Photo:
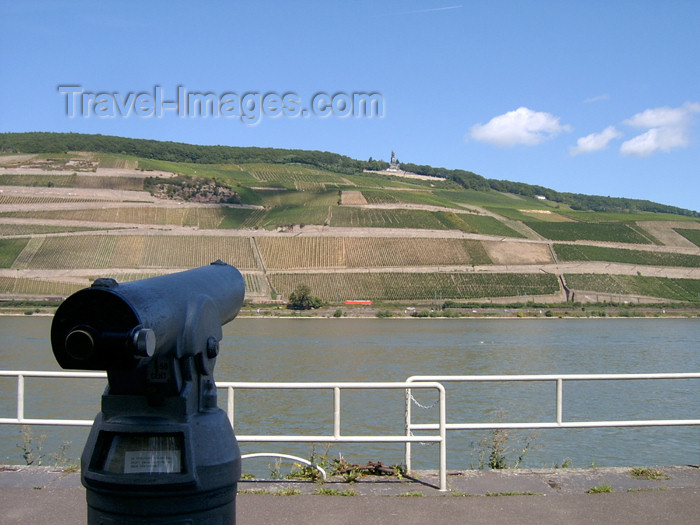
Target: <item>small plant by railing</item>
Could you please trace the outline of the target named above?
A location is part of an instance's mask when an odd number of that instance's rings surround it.
[[[608,484],[603,484],[601,485],[592,487],[587,491],[586,492],[590,494],[603,493],[611,493],[613,492],[613,488]]]
[[[48,435],[44,434],[36,436],[29,425],[22,425],[21,430],[21,442],[17,443],[16,447],[20,449],[22,457],[26,465],[31,466],[42,466],[45,458],[44,444]],[[58,450],[51,454],[52,463],[55,468],[61,468],[70,471],[75,470],[77,466],[69,452],[71,446],[71,442],[65,441],[58,446]]]
[[[312,444],[309,460],[303,464],[299,462],[293,463],[290,473],[285,476],[281,474],[282,468],[282,458],[277,458],[274,466],[270,466],[271,478],[276,479],[286,479],[303,480],[315,482],[321,482],[325,481],[324,471],[328,471],[330,476],[341,476],[346,483],[353,483],[366,476],[380,476],[395,477],[400,480],[408,475],[404,465],[387,466],[380,461],[369,461],[365,464],[351,463],[342,455],[332,460],[328,458],[328,452],[330,445],[326,445],[326,450],[321,454],[316,453],[315,444]]]
[[[669,476],[659,470],[648,468],[639,467],[632,469],[629,473],[631,477],[638,479],[659,481],[664,480],[668,480]]]
[[[43,451],[43,445],[47,436],[44,434],[37,436],[34,435],[31,427],[27,425],[23,425],[21,429],[22,441],[16,445],[22,452],[22,456],[27,466],[41,466],[45,455]]]
[[[522,440],[517,441],[513,446],[513,439],[507,429],[496,429],[490,430],[489,434],[478,442],[478,469],[492,469],[496,470],[513,468],[516,469],[522,464],[528,451],[535,448],[534,443],[538,434],[535,432],[529,434]],[[517,457],[511,460],[512,453],[515,446]]]

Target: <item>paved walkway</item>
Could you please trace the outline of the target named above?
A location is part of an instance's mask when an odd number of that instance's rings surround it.
[[[335,479],[319,484],[308,482],[252,480],[240,482],[237,500],[237,521],[238,525],[287,524],[315,524],[344,525],[369,524],[436,525],[461,523],[586,524],[594,523],[677,524],[696,524],[700,515],[700,467],[652,467],[661,473],[660,479],[650,480],[632,476],[630,468],[483,471],[452,472],[449,477],[450,492],[444,493],[433,487],[438,478],[435,472],[420,472],[420,480],[373,477],[351,484]],[[79,473],[67,473],[47,467],[0,467],[0,524],[32,524],[73,525],[86,522],[85,489],[81,486]],[[611,487],[611,493],[587,494],[592,487]]]

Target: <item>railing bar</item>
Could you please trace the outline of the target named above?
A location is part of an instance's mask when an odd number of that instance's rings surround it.
[[[700,378],[700,372],[691,372],[687,373],[645,373],[623,374],[568,374],[518,375],[475,375],[453,376],[411,376],[404,382],[373,383],[378,385],[396,385],[417,382],[484,381],[549,381],[558,379],[569,380],[607,380],[662,379],[689,379]],[[0,377],[23,375],[29,377],[61,377],[106,378],[107,374],[103,372],[36,371],[18,370],[14,371],[0,370]],[[355,385],[372,384],[372,383],[353,383],[349,382],[339,383],[328,382],[316,383],[293,383],[274,383],[281,385],[280,388],[332,388],[336,385],[346,388],[351,388]],[[217,386],[224,387],[231,385],[250,385],[242,388],[256,388],[251,385],[270,385],[270,383],[260,382],[227,382],[217,382]]]
[[[332,389],[336,388],[345,389],[405,389],[408,385],[412,388],[441,388],[440,382],[434,381],[422,381],[418,384],[407,385],[406,381],[398,382],[301,382],[297,383],[291,382],[220,382],[216,381],[216,387],[221,388],[232,387],[236,389],[258,389],[262,388],[269,389]]]
[[[506,382],[511,381],[554,381],[559,379],[580,381],[591,380],[624,380],[665,379],[693,379],[700,378],[700,372],[694,373],[646,373],[624,374],[553,374],[531,375],[480,375],[446,376],[431,375],[421,376],[411,376],[405,381],[409,383],[434,381],[439,382],[485,382],[502,381]]]
[[[30,371],[24,370],[14,371],[0,370],[0,377],[10,377],[22,375],[28,377],[54,377],[77,378],[107,378],[106,372],[76,372],[54,371]]]
[[[73,420],[51,419],[29,419],[25,418],[21,419],[17,418],[0,418],[0,424],[36,425],[63,426],[90,426],[93,424],[93,420]]]
[[[700,419],[688,419],[684,420],[634,420],[626,421],[622,420],[600,421],[574,421],[558,423],[554,422],[526,423],[447,423],[445,426],[446,430],[466,430],[499,429],[529,429],[562,428],[575,428],[616,427],[641,426],[695,426],[700,425]],[[411,430],[439,430],[439,424],[415,424],[411,425]]]
[[[297,435],[281,436],[251,435],[236,435],[237,442],[296,442],[359,443],[402,443],[408,440],[412,442],[438,442],[442,441],[440,436],[411,436],[409,437],[401,435],[391,436],[353,436],[351,435],[335,437],[331,435],[301,436]]]

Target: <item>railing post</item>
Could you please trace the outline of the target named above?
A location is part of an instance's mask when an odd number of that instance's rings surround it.
[[[340,388],[336,386],[334,389],[334,438],[339,440],[340,436]]]
[[[227,412],[230,423],[233,428],[234,426],[234,389],[230,385],[227,389]]]
[[[411,391],[409,387],[405,391],[405,427],[406,437],[411,437]],[[410,473],[412,469],[411,454],[411,442],[406,440],[405,445],[405,461],[404,461],[407,472]]]
[[[439,390],[440,414],[440,463],[440,491],[447,491],[447,458],[446,435],[446,397],[444,388],[441,386]]]
[[[562,397],[563,389],[563,379],[559,377],[556,381],[556,421],[558,425],[562,425],[562,405],[563,401]]]
[[[17,418],[20,423],[24,420],[24,375],[20,374],[16,377],[18,377],[17,390]]]

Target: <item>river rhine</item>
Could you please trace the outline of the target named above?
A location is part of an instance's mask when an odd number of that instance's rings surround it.
[[[454,319],[237,319],[224,328],[224,337],[214,376],[220,381],[402,381],[413,375],[566,374],[700,372],[700,319]],[[575,467],[700,464],[700,427],[682,427],[521,430],[508,430],[508,462],[512,465],[527,446],[521,467],[554,467],[565,462]],[[564,384],[563,421],[616,419],[627,420],[700,418],[700,380],[573,382]],[[332,391],[238,391],[236,395],[235,429],[237,434],[332,434]],[[556,415],[554,383],[532,383],[447,385],[447,422],[496,422],[555,421]],[[91,419],[99,409],[99,397],[106,381],[27,379],[25,418],[57,417]],[[0,317],[0,370],[59,370],[49,344],[50,317]],[[342,391],[342,435],[402,434],[404,417],[403,391]],[[448,469],[474,468],[488,461],[491,439],[488,431],[452,431],[448,433]],[[352,462],[381,461],[387,464],[403,464],[403,444],[334,445],[330,450],[318,443],[314,452],[334,458],[341,454]],[[61,443],[70,442],[67,452],[73,463],[82,449],[87,429],[56,427],[33,427],[32,447],[36,448],[43,433],[43,464],[50,465]],[[21,427],[0,424],[0,462],[23,464]],[[311,445],[241,443],[242,453],[271,451],[310,457]],[[0,417],[16,417],[16,379],[0,377]],[[438,464],[437,445],[413,445],[414,469],[436,469]],[[273,459],[246,460],[243,471],[268,476]],[[438,412],[413,406],[414,422],[437,422]],[[437,395],[413,393],[422,406],[433,405]],[[223,391],[218,402],[225,408]]]

